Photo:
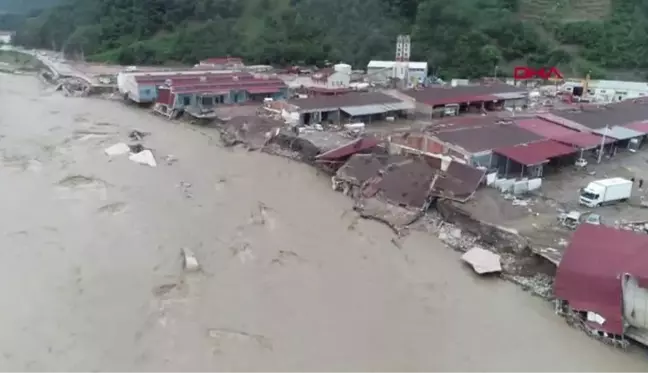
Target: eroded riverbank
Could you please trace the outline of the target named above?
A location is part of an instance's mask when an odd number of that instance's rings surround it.
[[[0,75],[0,96],[4,108],[0,121],[2,204],[2,280],[5,285],[4,312],[0,318],[2,366],[8,370],[532,370],[644,371],[648,365],[641,354],[621,352],[591,340],[553,314],[552,306],[503,281],[479,279],[459,261],[459,255],[428,235],[412,231],[397,249],[391,242],[392,232],[381,224],[356,219],[352,201],[330,189],[329,179],[305,165],[269,155],[221,148],[216,131],[163,120],[142,110],[92,98],[68,98],[42,87],[34,77]],[[160,164],[157,168],[139,166],[125,158],[108,159],[102,149],[125,139],[132,128],[153,133],[143,141],[156,151]],[[204,268],[204,273],[187,275],[180,270],[180,247],[192,247]],[[169,153],[179,160],[170,166],[161,161]]]

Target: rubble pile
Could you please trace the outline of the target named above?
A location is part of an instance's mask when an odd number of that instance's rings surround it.
[[[619,220],[614,222],[614,227],[617,229],[637,232],[638,233],[648,233],[648,220],[634,221]]]
[[[529,277],[516,275],[511,275],[503,272],[502,277],[515,283],[523,287],[525,290],[545,299],[553,299],[553,286],[554,278],[548,274],[539,273]]]
[[[231,119],[219,127],[221,140],[225,146],[233,146],[241,144],[251,150],[257,150],[261,149],[270,141],[272,137],[276,136],[283,125],[283,123],[270,118],[255,116],[239,116]]]
[[[80,79],[76,78],[65,78],[60,81],[62,90],[66,96],[80,97],[84,97],[89,95],[91,87],[84,81]]]

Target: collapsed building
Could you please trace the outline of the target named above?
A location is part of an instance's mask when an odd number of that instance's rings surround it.
[[[333,188],[353,197],[356,201],[356,208],[362,216],[382,221],[397,230],[414,222],[424,213],[436,199],[440,198],[464,202],[470,198],[483,180],[484,172],[468,165],[453,161],[447,162],[439,158],[393,155],[355,154],[336,173],[332,180]]]
[[[567,316],[591,334],[614,344],[626,345],[627,338],[648,346],[648,260],[648,235],[617,229],[600,225],[582,224],[576,231],[559,264],[555,281],[556,312]]]

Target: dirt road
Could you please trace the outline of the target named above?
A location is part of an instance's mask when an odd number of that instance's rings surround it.
[[[494,370],[531,370],[646,371],[648,364],[639,353],[626,354],[607,347],[566,326],[549,305],[502,281],[478,279],[458,261],[458,255],[427,235],[413,233],[398,250],[390,241],[391,231],[376,223],[355,220],[350,200],[330,190],[330,183],[306,166],[271,156],[221,148],[215,132],[165,120],[116,102],[85,98],[67,98],[43,89],[34,78],[0,74],[0,148],[1,222],[0,280],[4,285],[0,318],[0,367],[6,370]],[[109,160],[102,149],[125,139],[131,129],[152,132],[143,143],[155,150],[160,165],[156,168],[138,165],[121,156]],[[180,265],[180,248],[193,248],[205,271],[199,274],[183,274]],[[179,160],[169,166],[163,159],[171,154]]]

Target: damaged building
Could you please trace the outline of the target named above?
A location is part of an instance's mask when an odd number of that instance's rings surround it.
[[[297,125],[327,124],[338,125],[348,123],[362,122],[368,124],[374,121],[380,121],[390,117],[400,117],[406,115],[406,112],[415,108],[412,104],[382,93],[374,92],[353,92],[342,95],[336,96],[320,96],[288,100],[289,108],[294,111],[289,113],[297,118]]]
[[[337,172],[332,179],[333,188],[353,196],[357,201],[356,209],[364,216],[383,221],[396,229],[409,225],[421,216],[436,198],[449,199],[464,202],[470,198],[485,177],[483,171],[461,163],[426,157],[413,157],[393,155],[357,154],[351,157]]]
[[[615,344],[623,344],[627,337],[648,347],[648,261],[648,236],[631,231],[615,229],[601,225],[582,224],[576,231],[559,264],[554,286],[557,313],[567,316],[593,335]]]

